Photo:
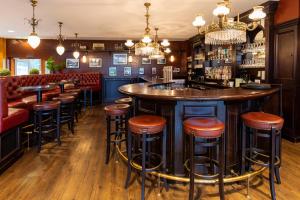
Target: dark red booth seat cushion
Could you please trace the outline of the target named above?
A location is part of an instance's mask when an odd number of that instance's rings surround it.
[[[22,99],[19,99],[14,101],[8,102],[8,107],[11,108],[24,108],[25,110],[26,106],[26,103],[22,102]]]
[[[10,129],[18,126],[28,121],[29,116],[29,112],[27,110],[23,109],[21,109],[9,108],[8,112],[8,116],[1,119],[0,128],[0,134]]]

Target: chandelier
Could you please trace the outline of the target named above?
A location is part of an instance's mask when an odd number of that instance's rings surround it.
[[[249,26],[243,22],[239,21],[239,14],[236,21],[232,18],[227,17],[230,13],[229,0],[225,0],[218,3],[216,8],[213,11],[213,15],[218,17],[218,22],[216,23],[214,22],[206,27],[205,32],[205,44],[216,45],[227,45],[244,43],[247,41],[246,30],[254,30],[258,26],[258,22],[267,15],[263,12],[263,6],[257,6],[253,8],[253,12],[248,17],[254,22]],[[197,27],[200,34],[200,28],[205,25],[205,21],[201,15],[198,15],[193,22],[193,26]]]
[[[146,21],[146,25],[145,32],[142,39],[137,43],[135,45],[132,40],[127,40],[125,44],[129,49],[129,52],[134,46],[135,50],[135,55],[142,56],[149,56],[150,59],[157,59],[164,58],[164,51],[163,53],[164,48],[170,45],[169,40],[165,39],[159,44],[158,40],[158,36],[157,34],[158,28],[154,29],[156,30],[156,34],[154,40],[155,41],[152,41],[151,34],[151,30],[149,26],[149,20],[150,16],[149,11],[149,7],[152,5],[148,2],[144,3],[144,5],[146,8],[146,15],[145,13]],[[168,52],[170,52],[170,49],[168,49]]]
[[[33,15],[31,19],[28,19],[28,23],[32,26],[32,32],[28,37],[27,41],[30,46],[34,49],[38,47],[40,43],[40,39],[37,34],[35,30],[35,29],[38,24],[39,20],[35,18],[35,7],[36,7],[38,2],[36,1],[38,0],[30,0],[33,11]]]
[[[62,43],[63,41],[63,37],[61,33],[62,25],[63,23],[62,22],[58,22],[59,26],[59,30],[58,41],[59,42],[57,47],[56,48],[57,53],[61,56],[65,51],[65,49]]]
[[[75,37],[76,41],[74,45],[75,47],[75,51],[73,53],[73,57],[76,59],[78,59],[80,55],[80,53],[78,49],[79,45],[78,40],[78,33],[75,33]]]

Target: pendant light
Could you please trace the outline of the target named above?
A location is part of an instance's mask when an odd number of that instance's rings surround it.
[[[60,56],[64,54],[65,50],[65,49],[62,43],[63,39],[61,32],[63,22],[62,24],[62,22],[58,22],[59,26],[59,33],[58,40],[59,42],[57,48],[56,46],[56,51]]]
[[[77,59],[79,58],[80,54],[78,50],[78,45],[79,47],[78,40],[78,33],[75,33],[76,42],[75,45],[75,51],[73,53],[74,58]]]
[[[29,23],[32,27],[32,32],[28,37],[27,41],[30,46],[34,49],[38,47],[40,43],[40,39],[37,34],[35,30],[35,29],[38,24],[39,20],[35,18],[35,8],[37,5],[37,0],[30,0],[32,8],[33,8],[33,15],[31,19],[27,21],[29,22]]]

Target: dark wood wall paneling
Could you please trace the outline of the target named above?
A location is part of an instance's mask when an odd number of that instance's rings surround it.
[[[58,62],[65,62],[66,58],[73,58],[72,53],[74,49],[72,46],[75,42],[74,40],[68,40],[64,41],[64,45],[67,51],[60,57],[56,52],[57,40],[53,40],[47,39],[41,40],[41,44],[38,48],[34,50],[29,46],[25,40],[7,39],[7,58],[39,58],[45,61],[51,56]],[[136,77],[138,74],[138,67],[144,67],[145,71],[145,75],[152,75],[152,70],[151,72],[152,67],[157,67],[157,76],[162,76],[162,70],[163,66],[181,67],[180,73],[176,73],[175,75],[181,76],[186,74],[186,62],[187,42],[181,41],[171,41],[171,45],[172,53],[167,56],[167,61],[166,65],[158,65],[156,60],[152,60],[151,65],[141,65],[141,57],[135,56],[133,54],[133,63],[128,63],[127,67],[132,67],[132,77]],[[122,53],[122,51],[118,51],[114,50],[115,44],[122,45],[125,41],[118,40],[114,41],[110,41],[106,40],[102,41],[94,40],[96,41],[88,40],[79,40],[79,44],[87,46],[87,50],[92,50],[93,43],[105,43],[105,51],[89,51],[88,54],[89,57],[98,57],[102,58],[103,66],[102,68],[89,68],[88,63],[84,63],[80,62],[80,69],[66,69],[65,72],[79,71],[81,72],[100,71],[104,76],[108,76],[108,69],[110,66],[114,66],[112,61],[113,53]],[[116,66],[117,70],[118,77],[123,77],[123,69],[124,65],[120,66]],[[172,64],[170,61],[170,57],[172,54],[175,58],[175,60]],[[81,57],[83,56],[84,52],[81,52]]]

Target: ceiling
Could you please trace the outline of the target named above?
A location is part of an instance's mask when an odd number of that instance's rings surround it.
[[[36,10],[36,17],[41,19],[36,32],[43,38],[56,38],[58,31],[58,21],[64,22],[63,29],[63,34],[68,38],[72,38],[75,32],[79,32],[79,38],[86,39],[125,39],[129,38],[136,39],[141,38],[145,25],[145,9],[143,5],[146,0],[39,0]],[[159,38],[168,38],[174,40],[184,40],[196,34],[196,30],[191,24],[193,20],[198,13],[202,14],[208,23],[212,21],[212,11],[219,0],[150,0],[151,4],[150,11],[151,16],[150,20],[150,24],[152,31],[154,26],[160,27],[159,34]],[[0,37],[15,38],[24,38],[31,32],[31,28],[24,18],[31,18],[32,14],[32,9],[28,0],[0,0],[1,4],[0,33]],[[232,16],[250,9],[254,6],[264,2],[267,0],[231,0],[232,4]],[[15,31],[10,34],[9,30]]]

